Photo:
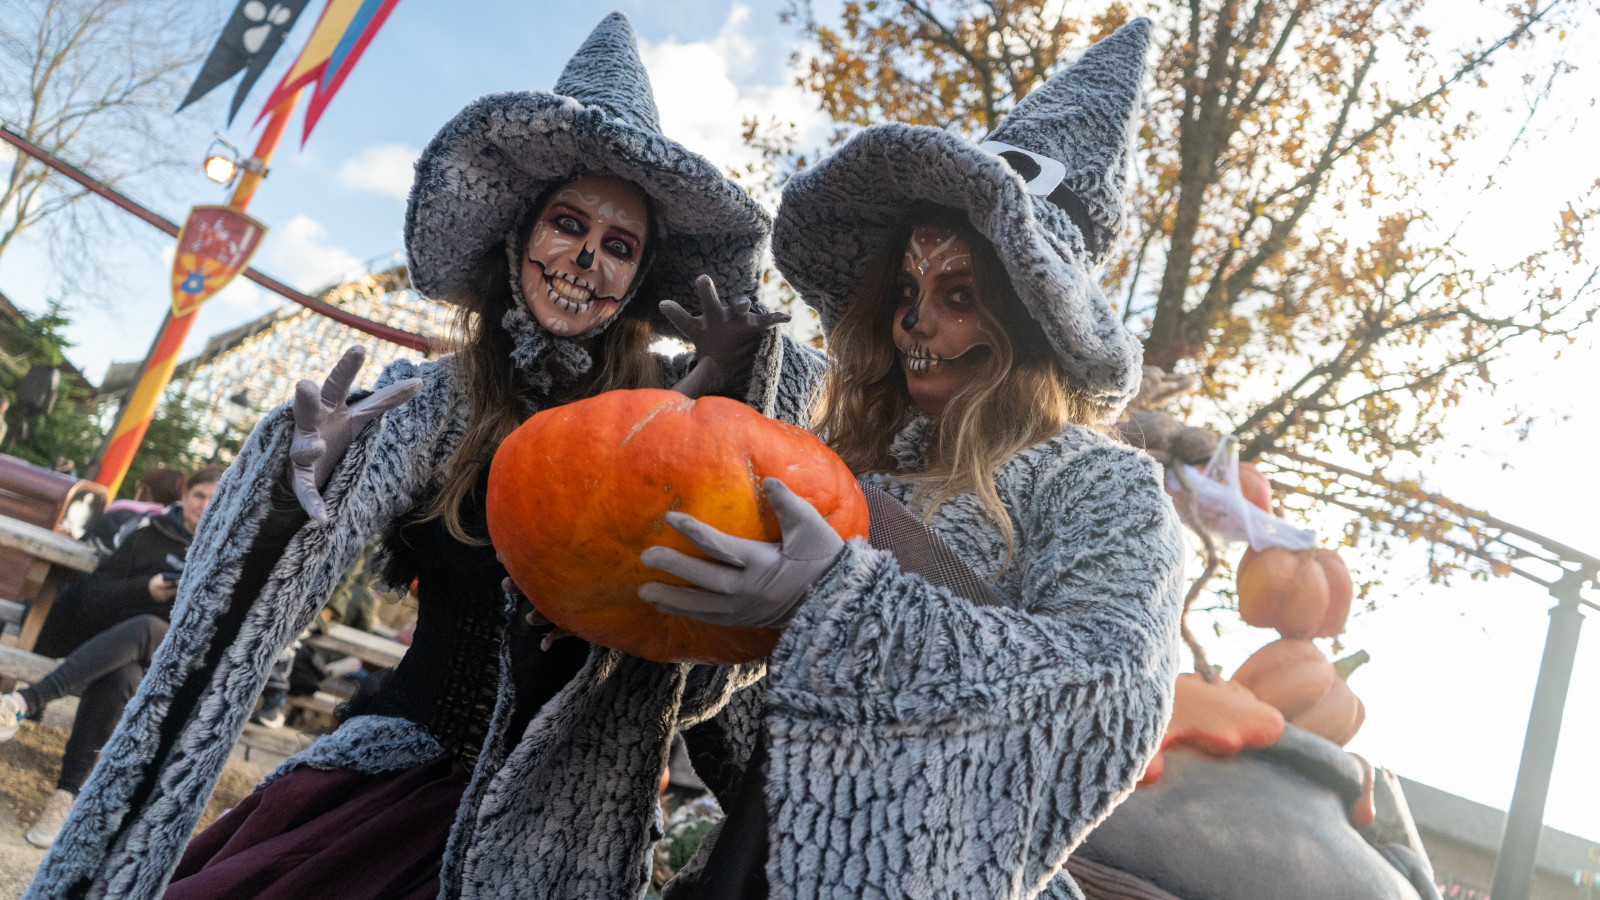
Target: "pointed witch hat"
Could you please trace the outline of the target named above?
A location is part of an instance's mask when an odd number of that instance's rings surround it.
[[[917,211],[937,206],[960,209],[977,231],[993,243],[1016,292],[1085,397],[1110,413],[1120,409],[1138,390],[1141,374],[1142,347],[1125,328],[1096,282],[1093,268],[1122,229],[1137,117],[1141,108],[1150,22],[1141,17],[1088,48],[1081,57],[1024,98],[982,145],[935,128],[885,124],[864,129],[826,160],[794,176],[785,187],[773,233],[773,250],[778,269],[820,315],[824,330],[829,332],[856,297],[862,280],[889,242],[903,236]]]
[[[614,12],[601,21],[566,65],[553,91],[508,92],[486,96],[467,106],[439,131],[418,160],[405,220],[405,239],[412,284],[425,295],[439,298],[458,286],[484,251],[500,248],[534,201],[554,187],[582,174],[608,174],[632,181],[652,200],[653,279],[662,293],[648,300],[674,299],[691,311],[699,309],[693,282],[699,274],[711,275],[723,296],[754,295],[759,275],[760,251],[770,229],[770,218],[749,195],[709,161],[662,135],[650,80],[640,60],[634,31],[624,14]]]

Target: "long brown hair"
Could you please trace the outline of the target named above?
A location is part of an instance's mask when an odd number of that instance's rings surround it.
[[[1027,447],[1057,435],[1068,423],[1089,424],[1096,420],[1036,324],[1023,308],[992,245],[956,211],[933,208],[919,211],[876,260],[827,341],[833,361],[825,379],[812,428],[857,473],[889,473],[917,484],[912,504],[921,506],[926,521],[945,500],[971,490],[1007,541],[1006,567],[1014,551],[1014,528],[996,489],[995,476],[1003,462]],[[974,297],[991,347],[986,359],[947,405],[930,436],[928,466],[919,472],[902,472],[890,451],[891,440],[904,425],[912,405],[892,336],[892,316],[899,297],[898,284],[905,247],[914,226],[935,225],[950,229],[966,239],[973,251]]]
[[[517,302],[510,288],[512,273],[505,248],[497,243],[483,253],[457,288],[443,298],[457,305],[454,333],[457,374],[467,399],[466,424],[459,444],[441,470],[441,486],[423,519],[441,517],[450,535],[467,544],[487,544],[485,536],[468,533],[461,521],[462,504],[478,486],[499,444],[534,412],[520,395],[525,385],[511,358],[516,344],[500,320]],[[627,301],[608,329],[588,349],[595,362],[589,371],[574,383],[552,394],[556,405],[594,396],[609,390],[660,386],[663,372],[649,348],[655,337],[650,321],[649,298],[654,296],[651,260],[655,239],[653,235]],[[524,247],[536,216],[529,216],[517,239],[519,247]],[[543,198],[531,208],[543,209]]]

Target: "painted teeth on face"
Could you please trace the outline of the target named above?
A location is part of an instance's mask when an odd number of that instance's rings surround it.
[[[946,361],[946,359],[919,345],[913,345],[911,349],[902,351],[906,358],[907,367],[912,371],[918,374],[925,374]]]
[[[564,275],[546,276],[547,292],[550,299],[559,309],[569,313],[581,313],[589,311],[594,294],[592,289],[582,284],[575,284]]]
[[[592,294],[596,289],[592,283],[584,279],[564,273],[557,273],[554,277],[559,278],[572,285],[588,291]]]
[[[575,302],[564,297],[553,288],[546,291],[548,296],[558,309],[568,313],[586,313],[593,304],[586,302]]]

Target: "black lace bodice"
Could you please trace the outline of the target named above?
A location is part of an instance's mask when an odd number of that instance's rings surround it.
[[[394,585],[416,583],[418,618],[411,648],[377,693],[353,713],[398,716],[417,722],[469,768],[476,764],[500,690],[502,643],[511,641],[517,705],[512,726],[520,730],[538,709],[576,674],[587,656],[588,644],[571,638],[557,642],[548,653],[538,647],[547,628],[534,629],[525,622],[526,600],[510,610],[500,584],[506,575],[491,546],[465,543],[450,535],[441,519],[412,516],[393,523],[383,535],[382,580]],[[464,504],[461,521],[470,535],[487,537],[481,486]]]

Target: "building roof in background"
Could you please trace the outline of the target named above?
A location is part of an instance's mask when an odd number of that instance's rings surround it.
[[[254,335],[270,330],[275,324],[301,311],[299,306],[284,306],[236,327],[210,336],[200,352],[177,365],[172,380],[179,381],[186,377],[198,364],[239,345]],[[99,397],[103,400],[115,398],[132,389],[137,382],[143,366],[143,360],[111,362],[99,388]]]
[[[1413,818],[1419,829],[1465,844],[1494,856],[1499,853],[1506,816],[1503,811],[1401,776],[1402,788]],[[1542,833],[1536,862],[1538,869],[1565,878],[1580,870],[1592,872],[1600,870],[1600,843],[1545,826]]]

